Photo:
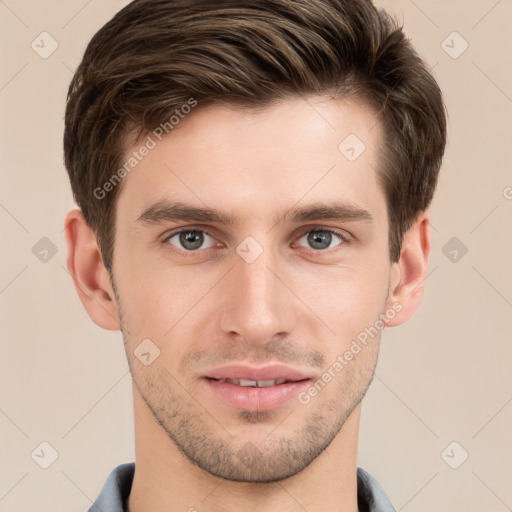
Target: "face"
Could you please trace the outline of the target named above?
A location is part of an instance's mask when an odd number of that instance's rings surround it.
[[[377,324],[389,310],[390,269],[386,199],[377,175],[382,134],[372,111],[355,102],[315,97],[282,102],[256,114],[215,106],[191,113],[170,135],[157,143],[124,179],[118,200],[113,268],[113,278],[128,360],[135,386],[155,419],[185,456],[206,471],[229,480],[261,482],[286,478],[304,469],[331,443],[367,390],[376,365],[380,332],[361,344],[361,334]]]

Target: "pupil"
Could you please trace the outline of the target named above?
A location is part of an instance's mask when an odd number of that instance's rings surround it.
[[[329,233],[324,231],[314,231],[309,234],[308,238],[308,242],[316,249],[323,249],[327,248],[330,244],[333,236]]]
[[[190,231],[188,232],[182,232],[180,235],[180,242],[185,248],[190,250],[199,248],[202,244],[203,240],[202,241],[203,236],[201,232],[195,231]]]

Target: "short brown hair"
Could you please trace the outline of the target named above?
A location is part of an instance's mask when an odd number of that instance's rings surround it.
[[[435,189],[446,141],[446,116],[440,88],[398,25],[384,10],[379,10],[368,0],[135,0],[120,11],[94,35],[70,84],[65,116],[64,153],[74,197],[88,223],[96,234],[106,267],[111,271],[115,233],[115,204],[122,185],[113,188],[105,198],[98,199],[94,191],[107,182],[121,165],[128,146],[128,135],[137,129],[136,140],[168,120],[173,113],[193,98],[200,106],[222,103],[239,108],[258,109],[295,95],[331,93],[335,97],[352,96],[368,103],[378,114],[384,130],[383,164],[377,171],[385,192],[388,206],[390,259],[393,263],[399,259],[403,236],[420,213],[429,206]]]

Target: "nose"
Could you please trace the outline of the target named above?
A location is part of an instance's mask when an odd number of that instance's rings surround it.
[[[269,248],[263,251],[254,261],[248,262],[238,254],[234,255],[233,261],[234,267],[223,284],[221,304],[219,318],[219,326],[223,334],[233,338],[240,337],[250,344],[265,344],[274,337],[289,335],[293,330],[297,320],[293,293],[286,284],[286,273]]]

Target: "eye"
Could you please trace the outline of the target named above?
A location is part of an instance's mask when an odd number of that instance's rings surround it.
[[[302,242],[309,244],[310,248],[320,251],[333,248],[340,245],[346,241],[344,235],[336,231],[324,229],[316,229],[308,232],[299,239],[299,243]],[[332,245],[333,242],[338,242]]]
[[[199,249],[205,249],[211,247],[215,244],[215,239],[206,232],[206,231],[198,229],[184,229],[173,233],[167,237],[164,241],[181,250],[190,251],[196,251]],[[209,245],[203,246],[206,240],[210,239]]]

